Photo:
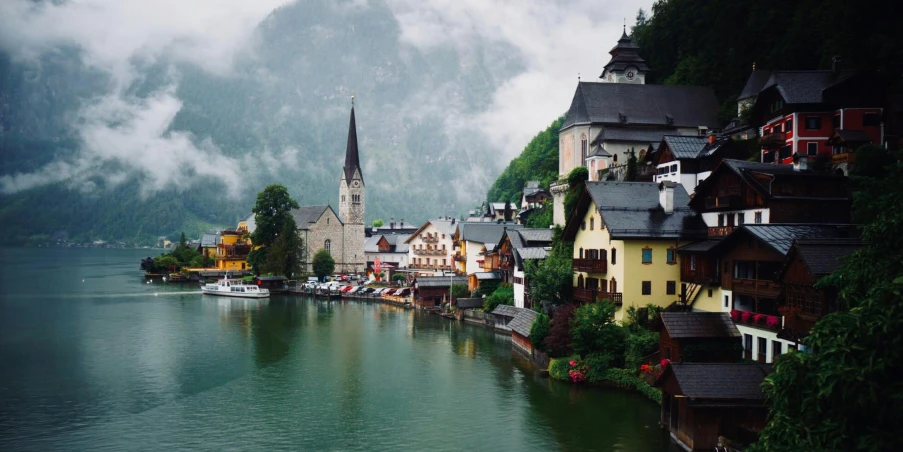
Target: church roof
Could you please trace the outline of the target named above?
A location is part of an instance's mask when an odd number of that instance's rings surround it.
[[[324,214],[327,209],[333,209],[327,205],[321,205],[319,206],[303,206],[296,209],[292,209],[291,213],[296,223],[296,227],[300,230],[306,230],[310,228],[311,224],[316,223],[320,217]],[[340,223],[341,225],[341,219],[339,219]]]
[[[719,123],[717,115],[719,105],[714,92],[711,87],[582,82],[579,82],[561,130],[580,124],[595,124],[635,126],[664,126],[669,128],[705,126],[709,128],[718,128]],[[654,141],[660,141],[661,135]]]
[[[610,50],[612,57],[608,64],[604,65],[604,70],[599,78],[604,78],[607,72],[614,71],[624,71],[628,66],[632,66],[636,67],[638,71],[648,72],[650,69],[645,60],[638,55],[639,46],[626,34],[626,27],[616,46]]]
[[[360,167],[358,144],[356,132],[356,124],[353,104],[352,106],[350,116],[348,139],[346,149],[345,163],[343,168],[345,180],[347,181],[351,181],[354,175],[355,170],[358,170],[360,175],[361,180],[363,183],[363,173]]]
[[[757,96],[771,76],[773,72],[765,70],[753,70],[738,98],[738,101],[752,97]]]

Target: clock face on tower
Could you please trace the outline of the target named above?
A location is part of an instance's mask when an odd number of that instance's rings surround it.
[[[629,80],[633,80],[634,78],[634,72],[632,71],[628,71],[626,74],[626,78]]]
[[[359,181],[355,180],[354,182],[353,180],[352,186],[356,188],[360,185]]]

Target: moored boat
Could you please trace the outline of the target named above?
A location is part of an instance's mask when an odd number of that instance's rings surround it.
[[[271,295],[268,289],[263,289],[256,285],[252,284],[247,284],[239,280],[229,280],[227,274],[223,279],[219,280],[214,283],[208,283],[201,286],[202,293],[210,295],[221,296],[244,298],[267,298]]]

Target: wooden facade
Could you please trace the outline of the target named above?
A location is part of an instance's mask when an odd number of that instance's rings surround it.
[[[672,338],[667,329],[663,328],[660,334],[660,357],[676,363],[691,362],[736,363],[742,358],[741,337],[709,338]]]
[[[782,288],[781,284],[775,281],[782,264],[784,256],[767,244],[749,234],[738,231],[743,237],[733,241],[719,254],[722,267],[721,278],[721,287],[726,290],[732,290],[735,304],[738,297],[747,298],[752,304],[752,309],[745,309],[753,312],[771,315],[778,315],[777,304]],[[735,305],[732,309],[739,309]]]

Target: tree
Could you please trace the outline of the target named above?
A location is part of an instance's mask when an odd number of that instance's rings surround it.
[[[527,260],[525,266],[525,272],[530,284],[530,298],[538,303],[547,302],[554,304],[562,304],[570,301],[573,283],[572,260],[573,244],[561,241],[562,228],[556,225],[553,235],[553,245],[552,250],[546,259],[541,261]]]
[[[295,254],[288,250],[292,247],[275,250],[273,247],[281,232],[296,229],[295,221],[291,214],[291,210],[299,207],[296,201],[292,199],[284,186],[277,184],[271,184],[259,193],[254,207],[252,211],[255,215],[256,228],[250,235],[251,241],[256,248],[249,253],[247,260],[256,273],[282,273],[287,267],[294,268],[294,264],[290,265],[285,261]],[[273,250],[282,253],[272,259],[267,255]],[[282,241],[283,246],[288,246],[288,242]],[[299,264],[302,258],[298,256]]]
[[[507,222],[511,221],[513,214],[513,210],[512,210],[510,201],[506,201],[504,207],[504,213],[503,211],[504,221]]]
[[[589,173],[587,167],[581,166],[573,169],[567,177],[568,191],[565,196],[564,202],[565,218],[566,220],[570,218],[576,206],[576,203],[580,194],[584,191],[586,182],[589,178]]]
[[[567,356],[570,352],[571,337],[570,333],[572,316],[576,306],[572,304],[566,304],[558,307],[555,311],[549,333],[544,342],[545,348],[552,357]]]
[[[547,200],[539,207],[533,210],[526,220],[526,228],[535,228],[548,229],[553,223],[553,203],[551,200]]]
[[[625,177],[625,181],[637,181],[637,157],[633,148],[631,148],[627,153],[627,165]]]
[[[571,348],[583,356],[587,356],[591,353],[600,352],[611,356],[614,364],[619,366],[623,364],[624,348],[626,337],[626,332],[624,328],[614,322],[615,306],[606,300],[600,302],[585,304],[575,309],[571,322]]]
[[[464,298],[469,297],[470,293],[466,285],[462,284],[452,284],[450,290],[451,296],[455,298]]]
[[[374,228],[378,228],[383,226],[384,224],[384,220],[382,219],[377,219],[372,222],[372,227]]]
[[[513,305],[513,287],[509,284],[500,284],[496,290],[490,295],[485,298],[483,308],[484,312],[491,312],[499,305]]]
[[[184,231],[182,231],[180,236],[178,248],[185,248],[187,245],[187,240]]]
[[[858,191],[854,196],[854,220],[862,223],[862,236],[865,246],[848,257],[836,271],[818,283],[819,287],[835,287],[844,311],[826,315],[813,326],[804,342],[810,352],[790,352],[777,360],[775,372],[766,378],[763,388],[771,406],[768,423],[752,451],[817,450],[895,450],[899,448],[899,439],[895,433],[899,419],[903,419],[903,388],[899,377],[903,372],[903,313],[903,259],[898,251],[903,248],[903,212],[897,207],[903,194],[903,163],[897,162],[884,168],[885,179],[857,178]]]
[[[266,262],[263,269],[268,273],[283,275],[291,279],[296,274],[300,273],[304,250],[302,241],[295,228],[295,223],[293,219],[284,223],[283,229],[276,239],[273,244],[268,247],[269,251],[266,255]]]
[[[546,315],[542,313],[537,313],[536,317],[530,331],[530,338],[531,342],[536,350],[545,351],[545,340],[549,334],[551,326],[551,319]]]
[[[313,271],[320,280],[324,277],[333,273],[335,269],[335,261],[329,252],[324,249],[320,249],[315,254],[312,261]]]

